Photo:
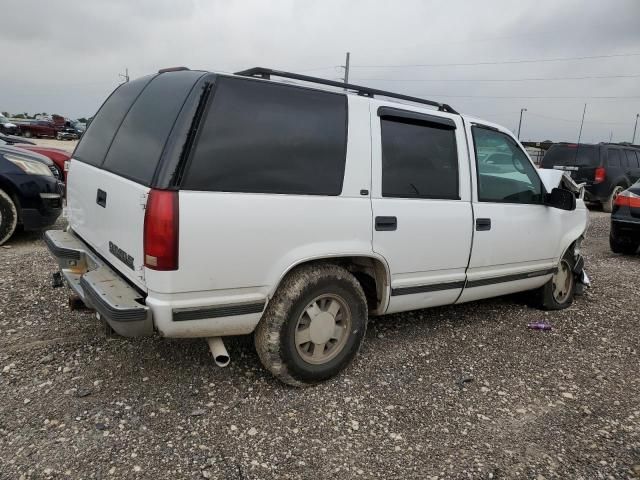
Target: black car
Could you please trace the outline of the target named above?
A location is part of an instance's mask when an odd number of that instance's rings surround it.
[[[635,182],[640,176],[640,148],[628,145],[603,143],[599,144],[574,144],[560,143],[552,146],[545,155],[541,163],[541,168],[565,170],[569,172],[576,183],[586,183],[585,190],[585,201],[601,203],[604,211],[611,212],[613,208],[613,204],[616,196]]]
[[[0,245],[7,241],[19,225],[25,230],[37,230],[55,223],[62,211],[62,184],[57,177],[58,173],[52,161],[45,156],[6,145],[0,145]]]
[[[56,140],[75,140],[80,138],[80,132],[73,127],[65,127],[61,129],[56,133]]]
[[[614,202],[611,218],[610,243],[611,250],[615,253],[634,254],[640,246],[640,180],[628,189],[620,193],[616,198]]]
[[[7,118],[0,114],[0,133],[8,135],[17,135],[19,132],[18,128],[16,124],[10,122]]]

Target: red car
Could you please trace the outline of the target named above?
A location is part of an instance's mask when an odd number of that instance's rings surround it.
[[[58,131],[54,123],[48,121],[40,120],[28,122],[21,122],[18,126],[20,134],[27,138],[36,137],[51,137],[55,138]]]
[[[0,145],[5,144],[13,146],[38,153],[47,157],[53,161],[59,173],[59,178],[66,181],[65,162],[69,160],[71,156],[68,152],[61,149],[39,146],[15,136],[9,136],[0,134]]]
[[[63,150],[55,148],[24,144],[18,144],[17,147],[41,154],[51,159],[59,170],[60,176],[59,178],[66,180],[66,174],[64,166],[65,162],[71,158],[71,155],[67,152]]]

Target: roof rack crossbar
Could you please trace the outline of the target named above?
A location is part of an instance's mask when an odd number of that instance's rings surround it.
[[[360,95],[369,97],[380,96],[388,97],[431,106],[439,108],[438,110],[454,114],[459,114],[453,108],[446,104],[441,103],[425,99],[372,88],[331,80],[310,76],[260,67],[255,67],[246,70],[235,72],[236,75],[268,79],[272,76],[297,80],[341,88],[357,92]]]

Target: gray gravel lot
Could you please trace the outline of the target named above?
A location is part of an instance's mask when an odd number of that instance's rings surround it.
[[[238,479],[287,478],[640,478],[640,312],[640,258],[614,255],[608,249],[608,215],[592,211],[592,224],[583,249],[594,287],[563,312],[546,313],[532,309],[513,297],[372,319],[361,354],[345,374],[316,388],[292,389],[277,382],[261,368],[250,337],[238,337],[227,342],[233,361],[226,370],[214,366],[204,341],[108,338],[92,313],[68,311],[65,289],[51,290],[50,275],[56,268],[38,234],[20,234],[0,251],[0,479],[37,478],[205,478]],[[539,320],[549,321],[555,328],[550,332],[527,330],[526,323]]]

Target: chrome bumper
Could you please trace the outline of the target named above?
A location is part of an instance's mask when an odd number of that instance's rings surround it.
[[[153,324],[151,312],[148,306],[144,305],[144,298],[139,292],[128,284],[118,273],[113,270],[101,259],[80,239],[71,232],[56,230],[50,230],[45,233],[44,238],[46,244],[59,265],[62,276],[71,289],[82,299],[86,306],[96,311],[98,318],[105,320],[116,333],[127,337],[149,335],[153,333]]]

